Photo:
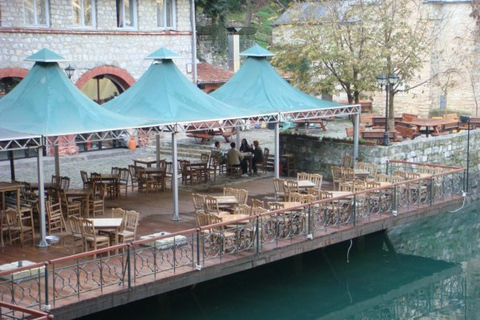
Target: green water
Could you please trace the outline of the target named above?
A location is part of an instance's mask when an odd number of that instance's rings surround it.
[[[85,319],[180,319],[227,319],[232,320],[249,319],[422,319],[480,319],[480,209],[479,202],[454,213],[447,213],[390,230],[387,235],[375,234],[359,242],[355,240],[349,252],[350,241],[338,245],[274,263],[256,269],[151,298],[87,317]],[[397,252],[389,251],[384,241],[386,235]]]

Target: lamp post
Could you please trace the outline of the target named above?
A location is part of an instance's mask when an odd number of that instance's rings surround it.
[[[381,88],[385,87],[386,96],[385,111],[385,124],[384,141],[384,145],[387,146],[389,145],[388,119],[389,95],[390,91],[393,87],[398,81],[399,80],[398,76],[394,73],[393,73],[388,76],[382,74],[382,75],[377,76],[377,81]]]
[[[71,79],[75,71],[75,67],[74,69],[71,65],[67,65],[69,66],[64,69],[66,74],[69,79]]]
[[[470,123],[471,117],[469,116],[462,115],[460,118],[461,122],[467,124],[467,155],[466,174],[466,188],[465,192],[468,192],[469,186],[469,157],[470,137]]]

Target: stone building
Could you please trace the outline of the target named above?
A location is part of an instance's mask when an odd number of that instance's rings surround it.
[[[161,47],[165,47],[179,54],[181,58],[174,61],[187,77],[192,78],[193,42],[191,0],[0,0],[0,96],[4,94],[27,74],[33,64],[23,59],[43,48],[47,48],[66,58],[68,62],[62,63],[61,67],[71,66],[75,69],[71,80],[90,97],[100,103],[107,101],[130,87],[147,69],[151,61],[143,58]]]
[[[480,97],[479,42],[478,36],[479,32],[474,20],[470,17],[471,9],[470,1],[466,0],[453,1],[449,0],[428,0],[415,2],[419,9],[429,14],[429,26],[438,30],[432,43],[431,50],[426,58],[423,68],[414,76],[412,81],[405,85],[413,89],[395,94],[395,112],[400,115],[405,112],[419,114],[423,117],[427,117],[432,110],[447,109],[480,117],[479,102]],[[280,44],[286,41],[293,35],[296,25],[292,24],[290,17],[299,16],[291,10],[299,9],[294,6],[275,22],[272,36],[274,44]],[[377,114],[384,114],[385,104],[385,92],[380,90],[371,94],[373,98],[373,112]],[[303,8],[304,12],[308,12],[312,17],[313,8]],[[295,6],[309,6],[309,3],[302,3]],[[322,15],[325,11],[319,10],[318,14]],[[337,101],[344,96],[334,97]]]

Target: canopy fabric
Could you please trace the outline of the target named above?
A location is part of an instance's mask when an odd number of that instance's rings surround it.
[[[343,104],[318,99],[303,92],[292,86],[279,75],[270,64],[265,55],[259,56],[249,56],[236,74],[227,82],[218,89],[211,93],[213,97],[219,100],[232,105],[246,108],[257,113],[273,113],[271,112],[284,113],[297,112],[322,109],[327,109],[347,106]]]
[[[38,138],[41,136],[32,134],[20,132],[15,131],[6,129],[0,127],[0,142],[12,140],[21,139],[27,139]]]
[[[170,58],[162,60],[155,60],[138,81],[121,95],[103,105],[107,109],[125,115],[142,117],[157,121],[157,124],[180,124],[242,118],[251,115],[244,110],[226,104],[217,100],[205,93],[190,82],[179,70]]]
[[[26,77],[10,92],[0,100],[0,127],[11,130],[46,136],[54,136],[107,131],[141,127],[147,125],[147,121],[139,119],[126,117],[104,109],[84,95],[78,88],[74,86],[56,62],[36,62]]]

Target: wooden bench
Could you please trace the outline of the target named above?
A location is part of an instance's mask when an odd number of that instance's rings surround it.
[[[362,139],[368,140],[372,140],[381,145],[382,144],[384,143],[384,131],[378,130],[366,130],[364,131],[360,131],[360,135]],[[389,134],[389,142],[395,142],[397,138],[396,131],[391,131],[390,129]]]
[[[220,128],[216,128],[214,129],[204,130],[200,130],[187,132],[186,136],[188,137],[192,137],[196,139],[200,139],[200,143],[204,144],[204,142],[213,138],[216,136],[222,136],[225,140],[226,142],[230,142],[230,137],[236,134],[235,130],[234,129],[226,131],[225,131]]]
[[[303,123],[305,126],[306,132],[308,129],[310,124],[319,124],[322,129],[324,132],[327,131],[326,127],[322,119],[311,119],[307,120],[297,120],[293,121],[295,124],[295,131],[299,131],[298,130]]]
[[[419,135],[414,128],[410,128],[405,126],[399,125],[398,127],[397,125],[395,129],[403,138],[408,139],[413,139]]]
[[[209,134],[203,131],[201,132],[189,132],[187,133],[187,137],[192,137],[196,139],[201,139],[201,140],[200,144],[201,142],[203,145],[204,141],[212,139],[215,136],[210,134]]]
[[[385,117],[373,116],[372,119],[372,127],[381,129],[385,127]],[[397,123],[402,121],[402,117],[394,117],[395,123],[396,126],[397,124]]]
[[[440,132],[447,132],[449,133],[458,132],[458,129],[459,131],[461,125],[460,122],[456,121],[456,122],[447,123],[442,126],[442,131]]]
[[[359,122],[365,126],[366,127],[371,127],[373,124],[373,115],[371,114],[360,114],[360,117]]]
[[[353,126],[351,127],[345,128],[346,132],[346,136],[349,137],[353,137],[354,135],[354,128]],[[366,128],[365,125],[360,125],[359,129],[360,133],[361,131],[365,131]]]

